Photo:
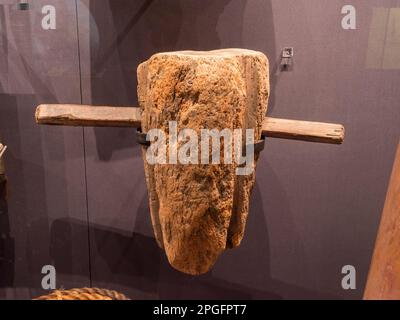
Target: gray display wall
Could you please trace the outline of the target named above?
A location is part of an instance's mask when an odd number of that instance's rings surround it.
[[[80,83],[78,52],[78,38],[76,30],[76,10],[72,1],[51,1],[58,9],[58,30],[44,31],[41,26],[42,14],[40,9],[50,1],[36,1],[30,11],[17,10],[15,1],[0,1],[0,92],[0,134],[2,142],[9,147],[5,155],[8,183],[8,210],[2,215],[7,215],[8,219],[2,218],[0,227],[3,232],[1,237],[0,276],[2,285],[0,289],[0,298],[8,299],[19,298],[30,298],[41,292],[42,270],[43,265],[54,265],[57,270],[58,285],[71,286],[89,285],[88,232],[61,227],[61,220],[72,218],[86,223],[87,219],[83,150],[84,144],[81,128],[38,127],[33,119],[37,103],[62,101],[80,103]]]
[[[43,265],[54,265],[57,272],[57,287],[96,286],[120,290],[133,298],[254,298],[286,299],[291,298],[323,298],[358,299],[362,296],[395,152],[400,137],[400,0],[358,0],[340,1],[318,0],[83,0],[34,0],[29,11],[16,10],[16,1],[0,0],[0,137],[9,147],[6,158],[9,191],[7,217],[1,220],[0,283],[0,298],[29,298],[45,292],[41,287]],[[35,105],[43,102],[81,103],[103,105],[137,105],[136,86],[136,67],[155,52],[187,49],[206,50],[227,47],[241,47],[263,51],[270,60],[271,92],[269,115],[277,117],[343,123],[346,128],[346,140],[342,146],[337,146],[269,139],[259,163],[245,238],[240,248],[224,253],[210,273],[199,277],[186,276],[172,269],[153,238],[140,148],[135,144],[134,129],[39,127],[34,124]],[[345,264],[356,268],[356,290],[344,290],[341,284]],[[43,30],[44,5],[53,5],[56,11],[56,29]],[[343,29],[344,5],[352,5],[356,11],[356,30]],[[295,50],[292,67],[286,72],[280,68],[282,48],[288,46]]]

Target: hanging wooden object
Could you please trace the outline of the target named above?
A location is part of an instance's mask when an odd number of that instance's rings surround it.
[[[266,56],[260,52],[242,49],[226,49],[206,52],[185,51],[156,54],[138,67],[138,95],[140,108],[121,107],[62,105],[39,105],[36,112],[36,120],[38,124],[85,126],[134,127],[144,134],[155,128],[170,133],[169,123],[176,122],[178,132],[188,128],[198,134],[202,129],[217,130],[253,129],[254,146],[259,145],[265,137],[289,139],[336,144],[342,144],[344,137],[344,126],[337,124],[279,119],[266,117],[269,94],[269,64]],[[165,250],[170,264],[175,268],[185,273],[196,275],[209,271],[224,250],[238,246],[243,238],[248,212],[250,195],[255,179],[255,172],[241,176],[235,174],[238,164],[205,164],[150,164],[145,157],[148,146],[143,145],[146,179],[149,192],[150,213],[155,236],[159,246]],[[261,149],[257,149],[253,165],[254,170]],[[168,151],[174,146],[167,143]]]

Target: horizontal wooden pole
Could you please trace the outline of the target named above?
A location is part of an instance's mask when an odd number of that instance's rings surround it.
[[[38,124],[78,126],[126,127],[131,127],[140,128],[141,124],[140,108],[132,107],[118,107],[98,106],[51,104],[44,104],[39,106],[36,111],[36,120]],[[264,121],[262,128],[264,137],[287,139],[336,144],[341,144],[344,139],[344,126],[337,124],[294,120],[280,119],[267,117]]]
[[[326,123],[295,120],[290,120],[267,117],[264,121],[262,129],[264,135],[268,137],[286,139],[307,141],[312,142],[339,144],[343,143],[345,132],[344,126],[337,124]]]
[[[78,126],[114,127],[132,127],[139,128],[141,125],[140,108],[126,107],[97,106],[64,104],[42,104],[37,107],[35,116],[37,124],[55,125]]]

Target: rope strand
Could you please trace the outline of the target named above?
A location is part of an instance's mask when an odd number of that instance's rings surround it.
[[[76,288],[68,290],[56,290],[47,295],[44,295],[32,300],[131,300],[123,294],[116,291],[112,290],[97,288],[85,288]]]

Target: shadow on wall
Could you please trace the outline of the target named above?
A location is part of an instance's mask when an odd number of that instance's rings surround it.
[[[15,10],[9,10],[9,5],[0,6],[0,99],[1,103],[0,112],[0,131],[3,141],[8,147],[6,159],[7,188],[8,193],[7,204],[2,202],[0,226],[0,286],[28,287],[33,288],[40,286],[42,266],[49,263],[48,243],[49,239],[49,216],[46,201],[46,188],[44,166],[44,157],[42,147],[42,132],[36,125],[33,116],[39,97],[48,102],[56,102],[56,98],[50,91],[44,79],[39,76],[34,64],[33,56],[35,52],[35,46],[31,21],[32,15]],[[45,139],[56,142],[53,149],[49,151],[51,156],[56,155],[60,160],[64,160],[64,146],[58,142],[63,140],[62,132],[54,132],[50,134],[46,130]],[[60,207],[66,205],[61,202]],[[9,237],[11,232],[14,238]]]
[[[96,269],[92,274],[101,279],[100,283],[106,283],[109,288],[116,289],[120,287],[125,288],[124,292],[133,298],[142,299],[144,296],[138,296],[138,291],[153,295],[161,299],[281,299],[278,295],[257,290],[216,278],[210,273],[196,277],[183,274],[173,269],[168,263],[164,253],[158,246],[154,238],[142,235],[138,233],[129,234],[110,228],[91,224],[90,233],[95,241],[91,245],[96,247],[97,257]],[[73,219],[59,219],[52,224],[51,235],[51,251],[57,272],[68,274],[72,273],[67,262],[77,258],[65,254],[71,251],[68,244],[74,234],[87,232],[87,224]],[[126,291],[126,286],[133,290]],[[143,213],[148,217],[148,212]]]
[[[7,202],[3,207],[5,216],[0,220],[1,240],[2,246],[0,255],[5,254],[5,261],[8,266],[6,272],[0,271],[0,283],[4,283],[9,286],[35,287],[35,283],[40,284],[40,273],[41,267],[48,262],[46,231],[49,227],[45,202],[44,169],[36,164],[37,160],[41,161],[42,152],[41,148],[40,137],[34,134],[20,134],[31,130],[26,127],[22,131],[18,123],[31,123],[33,109],[29,108],[20,108],[29,105],[34,105],[35,97],[19,95],[15,96],[1,94],[0,99],[2,103],[0,110],[0,126],[4,143],[8,145],[6,159],[7,189],[8,193]],[[12,224],[14,240],[7,233],[6,219]],[[17,254],[24,264],[15,265],[13,256]],[[29,153],[33,161],[26,160],[24,151]],[[31,215],[33,207],[35,214]],[[15,239],[18,239],[18,243],[14,243]],[[26,277],[27,273],[33,276]]]
[[[232,250],[227,250],[218,260],[215,267],[219,274],[224,274],[224,280],[212,270],[207,274],[199,276],[192,276],[181,273],[173,269],[169,264],[163,250],[159,248],[154,238],[143,234],[152,234],[152,228],[150,224],[147,193],[143,198],[136,215],[132,214],[135,223],[134,232],[131,233],[100,225],[90,224],[89,232],[93,240],[91,244],[92,250],[92,278],[94,287],[99,285],[122,291],[132,298],[141,299],[152,297],[163,299],[275,299],[290,298],[313,299],[330,298],[326,294],[322,294],[275,280],[271,278],[268,233],[262,205],[262,192],[256,185],[252,198],[247,231],[242,246]],[[51,229],[51,256],[54,261],[57,271],[66,274],[75,274],[67,262],[85,257],[73,256],[70,246],[71,238],[87,233],[87,223],[73,219],[60,219],[53,222]],[[258,289],[250,284],[258,281]],[[230,282],[225,278],[235,279]]]
[[[248,0],[196,0],[192,1],[180,0],[150,0],[132,1],[128,0],[114,1],[90,1],[89,11],[91,16],[90,33],[91,40],[90,65],[91,92],[90,103],[97,105],[138,105],[136,88],[137,84],[136,73],[137,66],[156,52],[183,50],[208,50],[232,47],[243,47],[262,51],[268,55],[271,66],[271,93],[274,89],[276,71],[272,70],[275,63],[275,36],[271,1],[264,1],[259,5],[263,13],[262,25],[256,27],[262,31],[263,41],[252,42],[251,35],[247,37],[251,43],[247,44],[243,41],[244,19],[248,4]],[[93,128],[96,138],[97,150],[100,160],[108,161],[116,150],[132,147],[132,130]],[[274,104],[273,93],[270,98],[270,110]]]
[[[150,221],[147,192],[143,197],[136,213],[132,212],[132,219],[135,220],[133,233],[91,223],[88,230],[92,240],[91,251],[95,253],[91,256],[93,286],[105,286],[112,289],[120,290],[132,298],[141,299],[152,297],[163,299],[282,299],[275,293],[256,289],[224,280],[214,275],[212,271],[202,276],[194,276],[186,275],[175,270],[169,265],[164,251],[159,248],[153,236],[143,235],[153,233]],[[58,273],[67,274],[75,274],[68,262],[78,259],[84,259],[84,256],[74,254],[70,247],[71,239],[87,232],[87,222],[73,219],[60,219],[54,221],[51,227],[51,255]],[[253,233],[259,244],[252,249],[258,251],[257,259],[261,257],[264,262],[257,266],[257,270],[263,269],[263,273],[268,273],[270,268],[264,268],[268,263],[268,243],[260,243],[268,239],[264,220],[259,205],[251,207],[258,210],[251,215],[257,214],[251,221],[256,221],[257,231]],[[227,255],[234,251],[229,250],[223,255]],[[258,190],[257,197],[262,196]],[[267,249],[266,253],[259,248]],[[262,203],[255,199],[254,203]],[[261,240],[261,236],[266,237]]]

